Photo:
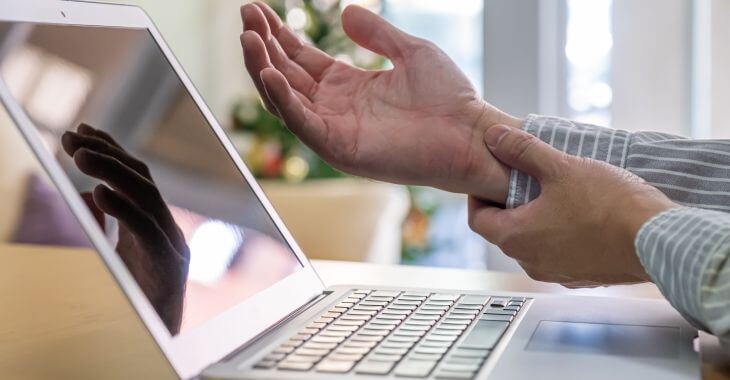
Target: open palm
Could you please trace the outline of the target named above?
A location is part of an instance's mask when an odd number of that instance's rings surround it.
[[[515,125],[519,122],[483,101],[464,75],[444,53],[431,43],[403,33],[378,16],[360,7],[350,5],[343,13],[343,26],[348,36],[361,46],[389,58],[394,64],[393,70],[365,71],[336,60],[317,49],[302,42],[267,5],[258,2],[242,7],[245,31],[242,36],[246,66],[268,109],[281,118],[300,139],[335,167],[349,173],[392,182],[433,186],[451,191],[467,193],[502,202],[506,193],[509,171],[495,160],[482,142],[482,132],[490,125],[500,123]]]

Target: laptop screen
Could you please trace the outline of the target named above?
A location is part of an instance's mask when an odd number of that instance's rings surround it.
[[[144,29],[135,29],[0,22],[0,75],[20,106],[34,124],[46,147],[66,173],[126,266],[173,335],[197,327],[303,267],[221,143],[150,33]]]

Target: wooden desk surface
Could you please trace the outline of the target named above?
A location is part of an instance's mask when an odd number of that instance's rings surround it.
[[[175,375],[95,253],[90,251],[0,245],[0,377],[11,379],[128,379],[133,378],[156,379],[174,379]],[[520,275],[491,272],[324,261],[315,261],[314,265],[326,285],[345,284],[400,286],[451,288],[461,290],[499,290],[521,292],[540,292],[646,298],[662,297],[653,285],[626,286],[588,290],[569,290],[556,285],[540,283]],[[703,347],[710,355],[703,355],[703,379],[730,379],[730,360],[716,351],[716,338],[706,337]]]

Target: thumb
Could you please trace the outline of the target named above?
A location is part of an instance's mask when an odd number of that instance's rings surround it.
[[[523,130],[503,125],[495,125],[487,129],[484,135],[484,141],[494,156],[506,165],[534,177],[540,182],[553,177],[557,172],[566,155]]]
[[[412,42],[415,38],[400,30],[378,15],[360,6],[354,5],[347,6],[342,14],[342,22],[345,33],[357,44],[369,50],[386,57],[395,62],[400,60],[405,57],[402,53],[403,49],[408,43]]]

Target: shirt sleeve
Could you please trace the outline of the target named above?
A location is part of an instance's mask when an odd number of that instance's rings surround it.
[[[523,128],[529,133],[568,154],[600,160],[628,170],[642,178],[665,193],[673,201],[686,206],[730,212],[730,140],[694,140],[675,135],[653,132],[631,132],[574,122],[559,118],[531,115],[526,118]],[[508,197],[506,203],[507,207],[516,207],[538,197],[540,190],[539,184],[533,178],[513,169],[511,176]]]
[[[682,207],[669,210],[659,214],[645,223],[638,233],[635,244],[637,254],[643,266],[662,293],[683,316],[694,325],[717,336],[725,349],[730,352],[730,214],[720,212],[687,207]]]
[[[730,140],[693,140],[669,134],[653,132],[630,132],[574,122],[558,118],[529,115],[524,124],[524,130],[568,154],[600,160],[631,171],[662,191],[674,201],[685,206],[661,213],[645,223],[639,232],[635,242],[637,254],[644,268],[670,303],[692,324],[719,337],[726,350],[730,350],[730,212]],[[511,176],[507,206],[516,207],[538,197],[540,190],[537,180],[513,169]]]

